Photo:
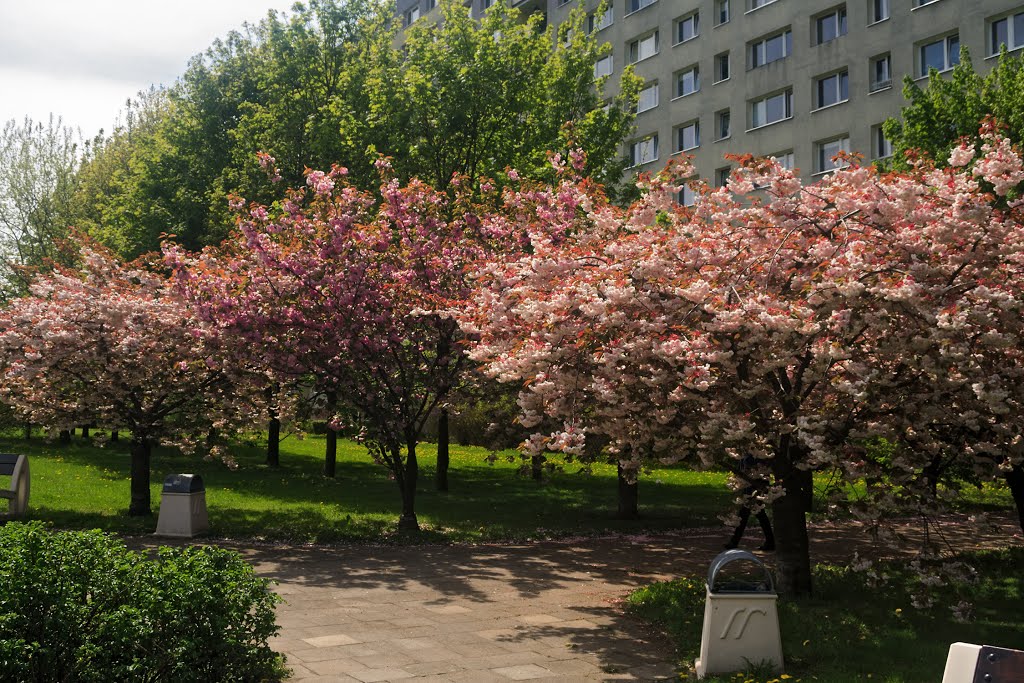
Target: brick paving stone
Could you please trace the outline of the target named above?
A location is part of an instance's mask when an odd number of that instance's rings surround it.
[[[271,547],[219,542],[243,553],[261,574],[278,582],[273,589],[286,600],[276,609],[280,634],[271,641],[272,648],[286,655],[295,681],[347,683],[414,679],[418,683],[506,683],[511,680],[576,682],[665,680],[675,678],[675,657],[667,638],[623,613],[620,600],[636,587],[680,576],[703,576],[727,534],[727,529],[705,529],[653,536],[596,538],[508,545]],[[868,535],[854,523],[812,525],[812,556],[819,561],[844,562],[856,552],[871,557],[876,551]],[[1001,528],[983,537],[966,528],[954,540],[964,547],[1004,547],[1017,531],[1013,515],[1006,515]],[[129,541],[142,548],[154,545],[151,537]],[[755,531],[747,541],[751,548],[760,542]]]
[[[493,672],[513,680],[528,680],[546,677],[550,677],[552,673],[550,670],[533,664],[522,665],[492,669]]]

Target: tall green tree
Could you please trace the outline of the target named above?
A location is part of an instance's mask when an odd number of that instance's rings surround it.
[[[81,175],[90,178],[82,223],[101,241],[127,257],[158,247],[160,233],[172,233],[190,249],[220,242],[233,226],[227,198],[234,194],[268,204],[276,198],[255,160],[259,151],[274,156],[285,185],[302,184],[306,168],[348,167],[355,186],[375,191],[378,179],[373,163],[378,153],[391,156],[402,179],[417,176],[444,189],[455,172],[477,178],[514,166],[522,175],[543,177],[550,172],[545,153],[579,145],[589,153],[589,173],[606,183],[619,182],[624,164],[618,148],[631,130],[639,81],[629,70],[622,76],[615,97],[605,98],[606,78],[595,82],[593,64],[609,49],[584,32],[582,11],[558,29],[545,26],[541,15],[524,16],[497,3],[478,23],[461,3],[445,1],[439,9],[440,22],[426,17],[401,33],[392,4],[366,0],[315,0],[296,4],[290,14],[269,13],[261,22],[231,33],[191,60],[187,70],[171,88],[139,99],[129,111],[136,118],[96,146]]]
[[[24,293],[28,279],[22,267],[40,265],[47,260],[61,260],[60,239],[66,236],[71,217],[80,150],[79,133],[62,125],[61,119],[51,115],[46,124],[27,118],[20,124],[13,119],[6,122],[0,132],[0,298],[6,299]]]
[[[904,80],[903,93],[909,104],[903,108],[899,118],[891,118],[884,124],[883,131],[894,147],[890,167],[899,170],[908,170],[907,151],[926,154],[940,165],[945,165],[948,152],[962,136],[974,140],[976,148],[980,150],[979,126],[986,116],[992,116],[1004,127],[1003,134],[1016,143],[1024,140],[1024,58],[1017,54],[1008,54],[1004,48],[992,70],[984,77],[975,71],[968,49],[965,45],[960,51],[960,61],[948,76],[931,69],[926,87],[922,88],[908,75]]]

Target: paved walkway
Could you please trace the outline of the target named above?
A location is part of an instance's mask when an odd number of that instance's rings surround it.
[[[229,544],[245,554],[260,574],[278,580],[277,590],[286,600],[277,610],[281,632],[272,647],[286,654],[295,681],[433,681],[486,683],[490,681],[648,681],[673,679],[676,671],[673,652],[665,637],[624,614],[619,601],[636,586],[684,575],[701,575],[723,543],[724,531],[719,528],[663,536],[590,539],[515,545],[437,546],[376,546],[255,548]],[[871,551],[870,538],[855,527],[823,527],[812,530],[812,552],[814,559],[849,559],[854,550]],[[1005,544],[1015,530],[1009,517],[1002,532],[979,538],[964,530],[952,530],[977,544]],[[751,533],[745,546],[757,546],[760,538]]]

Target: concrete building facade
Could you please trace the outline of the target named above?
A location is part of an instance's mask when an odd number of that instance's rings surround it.
[[[902,82],[905,75],[924,81],[931,65],[945,72],[958,61],[960,45],[968,45],[975,68],[984,73],[992,67],[1003,42],[1012,52],[1024,48],[1024,2],[1020,0],[658,0],[607,0],[607,14],[597,17],[598,0],[510,0],[525,11],[544,11],[549,24],[560,24],[580,2],[589,13],[588,26],[613,47],[609,58],[596,66],[595,73],[610,75],[609,94],[614,94],[615,77],[629,63],[645,83],[638,108],[635,137],[625,144],[634,171],[658,170],[672,154],[691,154],[699,176],[715,185],[721,184],[731,168],[725,154],[773,155],[810,181],[833,168],[832,156],[840,150],[860,153],[869,161],[887,156],[892,152],[879,127],[903,107]],[[403,17],[432,10],[435,0],[399,0],[397,11]],[[469,0],[470,11],[478,17],[494,0]]]

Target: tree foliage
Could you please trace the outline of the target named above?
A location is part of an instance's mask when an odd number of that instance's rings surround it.
[[[171,233],[190,250],[217,243],[227,236],[233,223],[227,199],[234,194],[269,205],[276,198],[255,161],[259,152],[273,155],[288,186],[301,185],[306,168],[348,167],[352,181],[363,190],[377,190],[377,176],[373,164],[379,153],[393,158],[400,178],[418,177],[443,190],[455,173],[477,179],[513,166],[525,175],[546,173],[545,152],[566,149],[569,140],[591,152],[596,176],[608,183],[618,182],[623,167],[617,149],[631,128],[639,81],[628,72],[622,78],[619,94],[604,108],[603,82],[594,83],[593,63],[604,48],[582,30],[583,14],[577,12],[558,35],[537,16],[521,17],[517,10],[494,6],[479,23],[455,0],[441,3],[439,24],[424,18],[400,36],[391,4],[366,1],[313,0],[295,5],[290,15],[271,12],[260,22],[232,33],[192,59],[184,75],[167,91],[147,95],[129,112],[135,115],[99,146],[82,171],[89,188],[81,194],[88,232],[129,258],[158,247],[160,233]]]
[[[906,171],[910,166],[908,151],[913,159],[923,154],[939,165],[944,165],[949,149],[957,144],[962,137],[968,137],[979,151],[982,141],[978,133],[980,123],[987,117],[992,117],[1004,127],[1003,135],[1016,142],[1024,140],[1024,59],[1020,54],[1008,54],[1004,48],[993,69],[984,77],[975,71],[968,49],[965,45],[961,49],[959,62],[948,76],[931,69],[926,87],[922,89],[909,75],[904,78],[903,94],[909,104],[902,109],[900,117],[890,119],[883,125],[883,132],[893,146],[891,167]]]
[[[0,297],[5,298],[23,293],[30,277],[24,267],[42,266],[46,260],[61,260],[66,256],[61,252],[59,244],[62,238],[67,236],[73,210],[80,150],[77,133],[63,126],[60,119],[51,116],[46,125],[27,118],[20,125],[13,119],[5,123],[0,134]]]
[[[911,510],[925,514],[940,508],[936,483],[952,461],[990,479],[1020,472],[1024,369],[1022,313],[1024,309],[1024,223],[1020,201],[1010,199],[1024,182],[1020,153],[988,125],[978,155],[968,142],[952,150],[949,170],[921,166],[911,174],[880,174],[853,164],[810,187],[772,161],[748,159],[723,189],[705,191],[692,209],[674,203],[679,186],[670,174],[651,181],[636,204],[620,212],[588,185],[565,181],[557,188],[529,195],[519,216],[532,243],[522,259],[500,258],[480,271],[480,289],[462,317],[465,330],[481,337],[472,355],[492,377],[519,385],[523,423],[539,429],[524,448],[526,457],[548,450],[586,458],[588,436],[602,437],[624,465],[636,470],[647,457],[670,463],[689,457],[732,467],[749,454],[761,463],[752,475],[767,481],[757,502],[773,507],[781,587],[787,593],[811,592],[807,523],[813,470],[828,469],[842,482],[867,486],[854,512],[873,522]],[[869,447],[880,438],[896,446],[884,455]],[[842,487],[834,502],[847,507],[850,490]],[[750,196],[755,187],[765,188],[765,200]],[[675,173],[684,178],[692,172],[685,163]],[[545,420],[561,423],[555,430],[544,429]]]
[[[138,265],[126,265],[106,251],[87,244],[80,253],[81,268],[61,268],[33,280],[29,294],[14,301],[0,316],[0,369],[3,377],[0,400],[17,408],[27,422],[46,426],[53,431],[66,430],[85,424],[132,433],[131,515],[150,514],[149,457],[151,447],[158,442],[193,450],[204,444],[209,428],[244,423],[239,417],[258,409],[259,401],[242,393],[245,384],[229,382],[234,370],[222,362],[223,352],[214,330],[201,324],[167,284],[165,276]]]

